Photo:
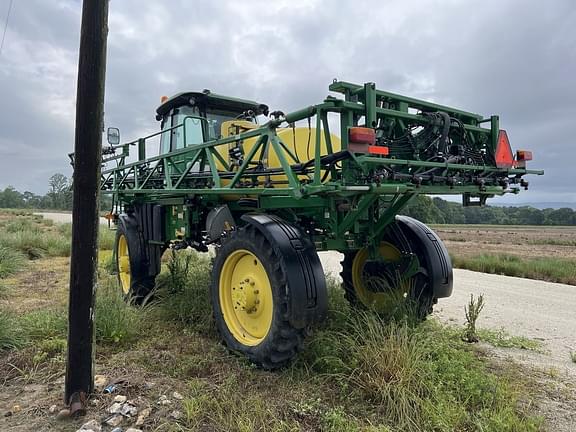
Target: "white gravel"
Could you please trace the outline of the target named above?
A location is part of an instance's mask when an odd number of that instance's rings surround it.
[[[61,212],[63,213],[55,212],[41,212],[37,213],[33,213],[36,215],[40,215],[47,219],[51,219],[56,223],[68,223],[72,222],[72,217],[71,213]],[[100,224],[108,224],[108,221],[104,218],[100,217]]]

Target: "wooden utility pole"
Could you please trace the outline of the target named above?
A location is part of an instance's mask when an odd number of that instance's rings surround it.
[[[72,415],[77,414],[85,409],[84,404],[86,397],[93,389],[93,369],[94,309],[97,278],[97,245],[99,222],[99,196],[105,78],[108,7],[108,0],[83,0],[77,89],[75,143],[74,152],[72,244],[70,275],[68,349],[65,388],[65,403],[70,405]]]

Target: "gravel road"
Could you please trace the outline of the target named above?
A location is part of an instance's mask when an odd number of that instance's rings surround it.
[[[50,219],[57,223],[68,223],[72,222],[72,217],[71,213],[67,213],[45,212],[41,212],[39,213],[33,213],[36,215],[40,215],[47,219]],[[109,222],[104,218],[100,216],[100,224],[106,224]]]

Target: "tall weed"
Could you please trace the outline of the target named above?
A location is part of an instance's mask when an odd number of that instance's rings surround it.
[[[208,256],[192,250],[182,250],[177,252],[171,251],[167,266],[168,270],[158,275],[156,284],[157,288],[156,294],[157,302],[161,307],[160,309],[168,319],[174,319],[188,325],[192,325],[199,331],[209,331],[213,328],[210,297],[210,287],[212,275],[211,262]]]
[[[100,280],[97,293],[95,317],[96,337],[97,341],[104,344],[116,344],[120,345],[127,344],[136,340],[142,323],[142,317],[144,313],[141,308],[137,309],[125,302],[116,278],[113,276],[108,276]]]
[[[24,267],[25,263],[25,256],[21,252],[17,251],[5,246],[0,245],[0,279],[4,278],[13,274],[20,270]]]
[[[17,319],[14,314],[10,312],[3,307],[0,307],[0,356],[2,351],[20,348],[25,344],[25,340]]]

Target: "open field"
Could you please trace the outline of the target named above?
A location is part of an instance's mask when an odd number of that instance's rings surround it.
[[[576,227],[528,226],[459,225],[438,225],[433,227],[445,243],[453,259],[454,266],[476,271],[522,277],[576,285]]]
[[[576,226],[565,227],[545,226],[505,226],[483,225],[438,225],[431,227],[442,237],[453,256],[468,257],[484,254],[497,254],[512,255],[527,258],[535,258],[548,257],[563,258],[576,260]]]
[[[58,423],[50,407],[60,408],[65,364],[67,283],[69,259],[65,249],[50,249],[52,236],[68,239],[70,228],[27,215],[16,218],[28,231],[34,229],[42,239],[39,257],[28,253],[28,243],[13,240],[6,232],[17,231],[13,215],[1,221],[0,246],[5,234],[10,242],[6,249],[16,253],[0,262],[15,262],[0,278],[0,431],[75,430],[88,419],[106,420],[112,415],[107,412],[117,394],[127,396],[140,413],[150,413],[142,421],[142,430],[175,431],[355,431],[481,430],[485,431],[574,430],[576,406],[573,376],[566,370],[571,364],[559,366],[550,360],[542,334],[522,331],[522,327],[513,327],[514,338],[505,331],[481,330],[482,345],[470,345],[461,341],[464,315],[461,302],[468,292],[437,305],[439,319],[431,319],[419,327],[403,321],[387,320],[350,308],[344,300],[337,281],[330,282],[331,306],[328,320],[308,338],[304,351],[292,366],[280,372],[264,372],[224,350],[213,328],[207,292],[210,275],[210,262],[193,253],[191,270],[174,278],[167,270],[159,277],[156,301],[140,309],[128,306],[121,300],[110,262],[111,235],[108,231],[101,240],[99,289],[96,313],[96,373],[117,384],[118,390],[110,396],[98,392],[90,401],[88,418]],[[497,291],[488,293],[484,324],[497,330],[499,308],[493,308]],[[122,420],[123,429],[135,423],[136,416]],[[456,289],[468,290],[457,272]],[[187,252],[181,252],[176,259],[185,259]],[[176,287],[171,281],[185,281]]]

